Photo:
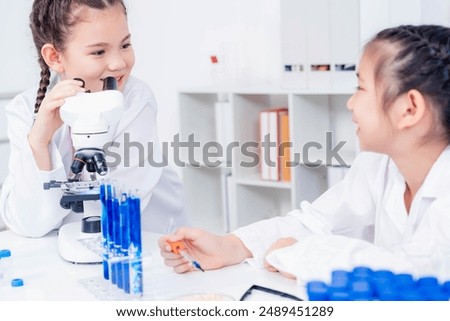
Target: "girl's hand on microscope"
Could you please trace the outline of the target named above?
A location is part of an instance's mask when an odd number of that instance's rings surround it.
[[[272,252],[279,249],[290,246],[296,243],[297,241],[296,239],[291,237],[286,237],[288,238],[282,238],[278,239],[275,243],[273,243],[266,253],[266,256]],[[271,265],[265,260],[264,263],[264,268],[272,272],[279,272],[285,276],[291,279],[295,279],[296,277],[295,276],[285,272],[279,270],[273,266]]]
[[[251,253],[235,235],[231,234],[221,236],[213,234],[201,229],[195,228],[180,228],[173,234],[162,236],[159,240],[159,245],[164,262],[167,266],[172,267],[175,272],[183,273],[195,270],[191,264],[179,254],[175,254],[172,250],[170,243],[180,241],[184,243],[184,250],[192,257],[206,270],[216,269],[230,265],[239,263],[246,258],[251,257]]]
[[[82,81],[71,79],[59,81],[46,95],[42,102],[28,137],[29,142],[33,150],[45,147],[46,149],[55,132],[60,128],[63,123],[60,117],[59,108],[65,103],[65,98],[76,95],[78,93],[85,92]]]

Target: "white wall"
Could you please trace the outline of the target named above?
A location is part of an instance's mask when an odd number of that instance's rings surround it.
[[[215,54],[219,56],[219,64],[223,64],[230,71],[223,77],[235,84],[277,84],[281,78],[280,37],[280,0],[127,0],[130,26],[137,60],[134,74],[147,82],[153,89],[159,104],[159,131],[161,141],[170,142],[178,131],[178,111],[177,91],[182,88],[210,85],[218,79],[213,78],[209,56]],[[0,0],[0,65],[0,93],[22,90],[36,84],[39,79],[39,69],[36,62],[36,56],[28,26],[28,18],[32,0]],[[418,15],[416,2],[422,2],[422,21],[428,23],[450,24],[450,0],[360,0],[362,4],[361,21],[365,26],[362,31],[361,40],[381,28],[383,17],[388,25],[394,21],[403,23],[402,17],[413,17]],[[389,18],[384,14],[374,14],[373,6],[390,8]]]
[[[216,84],[224,79],[234,84],[272,84],[279,85],[281,77],[281,66],[280,4],[280,0],[128,0],[129,19],[137,61],[134,74],[145,80],[154,90],[159,106],[158,124],[161,142],[171,142],[179,127],[177,93],[179,89]],[[360,0],[360,19],[363,30],[354,30],[360,33],[361,44],[382,28],[403,23],[430,23],[450,25],[450,0]],[[218,54],[220,63],[224,64],[228,72],[218,79],[213,77],[209,57],[213,54]],[[169,162],[172,155],[169,148]],[[175,168],[180,174],[182,169]]]
[[[209,85],[218,80],[212,77],[210,55],[218,55],[220,65],[226,65],[229,72],[223,77],[236,83],[275,83],[279,78],[279,0],[126,0],[133,43],[137,59],[134,74],[147,82],[154,90],[159,106],[159,131],[161,141],[171,142],[178,131],[178,122],[177,91],[181,88]],[[36,61],[36,55],[28,25],[28,17],[33,0],[0,0],[0,61],[1,65],[0,80],[0,93],[20,91],[38,83],[40,70]]]
[[[133,37],[133,45],[136,51],[136,61],[135,74],[146,81],[153,89],[159,104],[159,131],[161,141],[171,142],[179,129],[177,91],[182,88],[210,85],[224,78],[230,80],[235,84],[275,83],[280,79],[279,0],[155,0],[128,0],[130,26]],[[220,65],[225,65],[228,72],[217,78],[213,75],[210,55],[218,55]]]
[[[31,8],[32,0],[17,0],[13,1],[7,0],[0,0],[0,94],[17,92],[34,85],[39,81],[39,72],[40,70],[36,61],[36,52],[29,29],[28,22],[28,18]]]
[[[360,4],[360,18],[361,24],[360,29],[360,36],[361,44],[365,44],[373,35],[384,28],[405,24],[437,24],[450,26],[450,0],[359,0]]]

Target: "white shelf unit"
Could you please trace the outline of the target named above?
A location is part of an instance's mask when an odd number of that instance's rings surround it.
[[[9,168],[8,170],[8,166],[10,151],[10,145],[9,140],[7,134],[7,121],[5,107],[19,92],[12,92],[10,93],[6,93],[0,94],[0,154],[2,157],[0,160],[0,190],[4,180],[8,174]]]
[[[198,89],[181,91],[179,95],[180,121],[180,141],[187,142],[190,134],[198,144],[194,153],[189,154],[187,148],[182,148],[181,159],[187,164],[183,170],[183,180],[186,192],[188,210],[196,226],[219,232],[227,232],[259,220],[285,214],[298,206],[302,200],[312,201],[325,191],[329,185],[330,171],[350,166],[358,150],[354,126],[351,120],[351,113],[347,110],[346,103],[354,90],[314,90],[294,91],[279,89]],[[259,115],[262,109],[288,106],[289,113],[290,139],[292,143],[291,156],[292,161],[296,155],[300,163],[291,169],[291,181],[269,181],[260,179],[260,169],[254,160],[260,151],[255,144],[259,142]],[[239,147],[232,148],[231,158],[212,158],[223,160],[221,164],[215,162],[212,168],[210,159],[209,166],[202,148],[211,142],[220,142],[226,155],[226,148],[231,142]],[[327,149],[331,151],[340,141],[346,141],[336,154],[344,160],[346,164],[340,164],[336,158],[327,159]],[[216,104],[219,100],[226,111],[219,112]],[[245,144],[252,146],[242,151]],[[226,134],[219,133],[222,129]]]

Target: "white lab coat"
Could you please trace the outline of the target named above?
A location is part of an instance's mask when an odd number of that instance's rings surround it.
[[[114,126],[113,141],[121,147],[110,147],[107,160],[110,164],[116,162],[116,166],[110,167],[107,177],[117,180],[118,186],[136,190],[141,198],[142,224],[143,229],[155,232],[164,233],[176,227],[190,224],[185,210],[182,184],[174,171],[168,167],[151,166],[147,160],[150,158],[161,164],[162,156],[156,129],[157,104],[151,89],[143,82],[131,76],[124,87],[125,112],[118,124]],[[53,171],[42,171],[37,168],[27,137],[33,122],[34,106],[37,88],[26,91],[14,98],[6,107],[8,123],[8,136],[10,140],[11,150],[9,165],[9,174],[4,182],[0,200],[0,214],[6,225],[18,234],[31,237],[39,237],[69,221],[80,220],[82,215],[61,208],[59,204],[62,193],[59,189],[43,190],[43,183],[51,180],[64,181],[71,175],[70,168],[72,161],[73,149],[69,127],[65,124],[55,133],[49,147],[52,159]],[[85,211],[94,211],[101,214],[99,201],[85,202]],[[146,148],[137,147],[136,141]],[[126,140],[131,143],[125,144]]]
[[[314,279],[329,281],[332,270],[339,269],[351,270],[354,266],[368,266],[374,269],[389,269],[396,273],[407,272],[417,276],[433,274],[443,280],[450,279],[450,147],[447,148],[434,164],[414,199],[408,216],[404,203],[405,180],[394,163],[387,155],[364,152],[357,157],[346,177],[339,183],[333,186],[313,203],[302,202],[300,208],[292,211],[285,217],[279,217],[259,222],[239,229],[234,232],[244,243],[253,254],[254,258],[248,261],[252,264],[262,266],[268,248],[277,240],[283,237],[293,237],[298,240],[294,245],[274,251],[266,257],[267,261],[279,269],[296,276],[300,283]]]

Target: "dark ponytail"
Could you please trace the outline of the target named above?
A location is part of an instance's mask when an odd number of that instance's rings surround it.
[[[49,67],[47,65],[42,57],[38,57],[40,58],[38,59],[41,69],[40,77],[41,75],[41,77],[38,90],[37,93],[36,101],[34,111],[35,115],[39,110],[39,108],[45,96],[47,89],[48,86],[50,82],[50,76],[51,76]]]

